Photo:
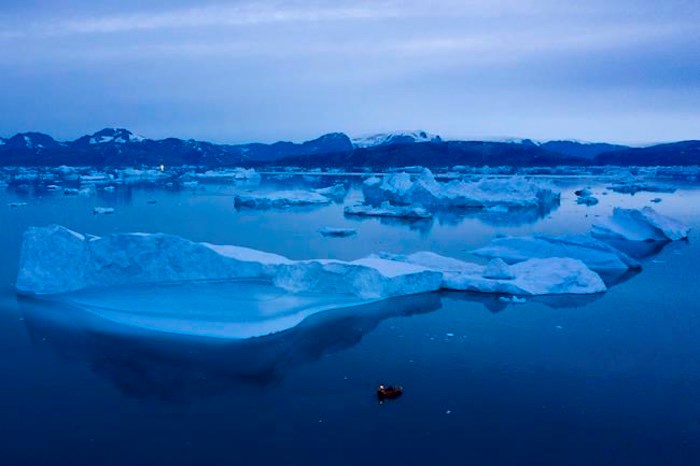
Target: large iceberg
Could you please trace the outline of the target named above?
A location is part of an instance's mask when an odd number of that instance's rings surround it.
[[[640,210],[634,209],[615,208],[609,218],[593,226],[592,234],[597,237],[635,241],[672,241],[687,238],[690,228],[686,225],[676,220],[658,213],[652,207],[645,207]]]
[[[374,177],[367,179],[363,184],[363,192],[366,202],[377,205],[387,200],[395,205],[420,205],[433,208],[487,208],[497,206],[503,206],[514,209],[540,207],[554,204],[559,201],[560,193],[549,186],[522,177],[500,178],[488,178],[473,182],[456,180],[446,183],[437,182],[431,171],[425,168],[414,180],[409,173],[399,173],[387,175],[382,178]]]
[[[552,257],[577,259],[596,272],[613,273],[623,272],[629,269],[641,269],[640,263],[617,249],[588,235],[550,236],[541,235],[539,236],[505,237],[493,239],[489,245],[473,251],[476,255],[489,258],[500,258],[509,263],[516,263],[535,258],[543,259]]]
[[[237,246],[193,242],[175,235],[138,233],[114,234],[102,238],[80,234],[60,226],[28,228],[24,236],[16,287],[18,292],[38,295],[64,293],[79,290],[140,284],[156,284],[211,280],[264,279],[288,291],[298,292],[307,291],[352,295],[367,299],[380,299],[386,297],[434,291],[440,288],[441,274],[422,267],[398,265],[392,262],[368,258],[350,262],[336,261],[294,261],[278,255]]]
[[[485,266],[439,255],[431,252],[420,252],[405,256],[382,254],[385,258],[417,265],[442,272],[443,276],[442,287],[446,289],[487,293],[501,293],[515,295],[584,294],[590,294],[606,291],[606,287],[600,276],[591,270],[580,260],[563,257],[553,257],[542,259],[530,259],[510,266],[499,259],[494,259]]]
[[[244,207],[261,209],[276,208],[284,208],[298,206],[326,205],[331,203],[331,199],[321,194],[312,191],[296,190],[290,190],[288,191],[280,191],[267,193],[247,194],[240,194],[235,196],[234,201],[236,208]]]

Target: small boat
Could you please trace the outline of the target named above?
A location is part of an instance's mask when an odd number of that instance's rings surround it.
[[[380,385],[377,389],[377,396],[380,401],[387,399],[395,399],[401,396],[403,392],[403,387],[399,386],[388,386]]]

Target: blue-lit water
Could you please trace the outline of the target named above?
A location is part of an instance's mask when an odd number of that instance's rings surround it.
[[[509,218],[443,215],[430,222],[409,223],[344,218],[341,205],[286,211],[235,211],[230,186],[207,185],[195,191],[125,186],[89,197],[7,190],[0,193],[0,459],[1,465],[282,464],[629,465],[700,465],[700,309],[699,272],[700,190],[684,185],[674,194],[600,194],[604,185],[593,180],[559,180],[563,193],[561,205],[550,212]],[[599,296],[531,299],[525,304],[508,306],[495,298],[459,293],[421,295],[318,314],[293,329],[265,338],[234,342],[160,334],[127,328],[61,304],[17,299],[13,291],[22,233],[27,226],[58,223],[78,231],[101,235],[119,231],[168,232],[195,240],[254,247],[297,259],[321,257],[351,259],[380,251],[400,253],[427,250],[463,258],[497,234],[584,233],[597,216],[607,215],[613,206],[644,206],[657,196],[664,200],[653,207],[694,227],[689,241],[670,244],[643,260],[644,269]],[[401,383],[406,393],[397,401],[378,404],[373,391],[379,383]],[[590,184],[602,203],[593,207],[576,205],[573,190]],[[325,238],[317,232],[323,226],[357,228],[357,237]],[[115,215],[92,215],[95,206],[115,206]],[[7,202],[26,201],[26,207],[10,208]]]

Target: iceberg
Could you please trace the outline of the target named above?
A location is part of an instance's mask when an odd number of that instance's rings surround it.
[[[592,235],[601,238],[623,239],[633,241],[673,241],[687,238],[690,228],[681,222],[658,213],[652,208],[647,206],[640,210],[634,209],[615,208],[609,218],[600,223],[593,225]]]
[[[349,262],[325,260],[293,261],[283,256],[238,246],[193,242],[175,235],[139,233],[112,234],[103,238],[81,234],[60,226],[54,225],[47,227],[32,227],[25,231],[20,258],[20,268],[15,287],[20,294],[48,295],[91,289],[124,286],[202,281],[251,279],[266,280],[287,291],[300,292],[324,292],[356,296],[366,299],[373,299],[434,291],[440,288],[441,274],[418,266],[403,266],[387,261],[369,258]]]
[[[421,206],[409,207],[391,205],[387,200],[378,207],[374,207],[360,204],[351,206],[345,206],[344,211],[345,215],[362,216],[391,217],[409,219],[428,219],[432,217],[431,213]]]
[[[489,258],[500,258],[509,263],[516,263],[535,258],[572,258],[582,262],[593,271],[605,273],[612,273],[623,272],[629,269],[641,269],[640,263],[617,249],[604,242],[587,235],[553,236],[540,236],[504,237],[494,239],[486,246],[472,252],[479,256]]]
[[[431,252],[420,252],[405,256],[382,254],[381,257],[417,265],[439,271],[443,274],[442,288],[451,290],[518,295],[583,294],[592,294],[606,291],[606,287],[599,275],[591,270],[580,260],[563,257],[553,257],[542,259],[531,259],[509,266],[499,259],[495,259],[485,266],[439,255]]]
[[[477,181],[454,180],[447,183],[438,183],[430,170],[425,169],[414,179],[407,173],[398,173],[385,176],[383,178],[373,177],[364,181],[362,186],[365,202],[375,205],[388,201],[395,205],[420,205],[430,208],[489,208],[501,206],[513,209],[534,208],[553,205],[559,202],[560,193],[547,185],[521,177],[499,178],[488,178]]]
[[[110,207],[94,207],[93,209],[93,213],[96,214],[113,214],[115,211],[115,209]]]
[[[309,191],[299,190],[290,190],[288,191],[280,191],[267,193],[251,194],[239,194],[234,197],[234,201],[236,208],[244,207],[261,209],[276,208],[285,208],[299,206],[325,205],[331,203],[331,199],[321,194]]]

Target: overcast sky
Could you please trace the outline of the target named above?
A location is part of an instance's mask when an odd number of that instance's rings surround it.
[[[0,137],[31,129],[46,132],[60,139],[71,139],[107,126],[125,127],[151,138],[173,136],[227,142],[302,140],[335,130],[355,135],[402,129],[424,129],[451,138],[528,137],[538,139],[570,138],[635,143],[700,138],[700,0],[559,0],[253,1],[219,2],[172,0],[127,0],[98,2],[91,0],[1,0],[0,11]]]

